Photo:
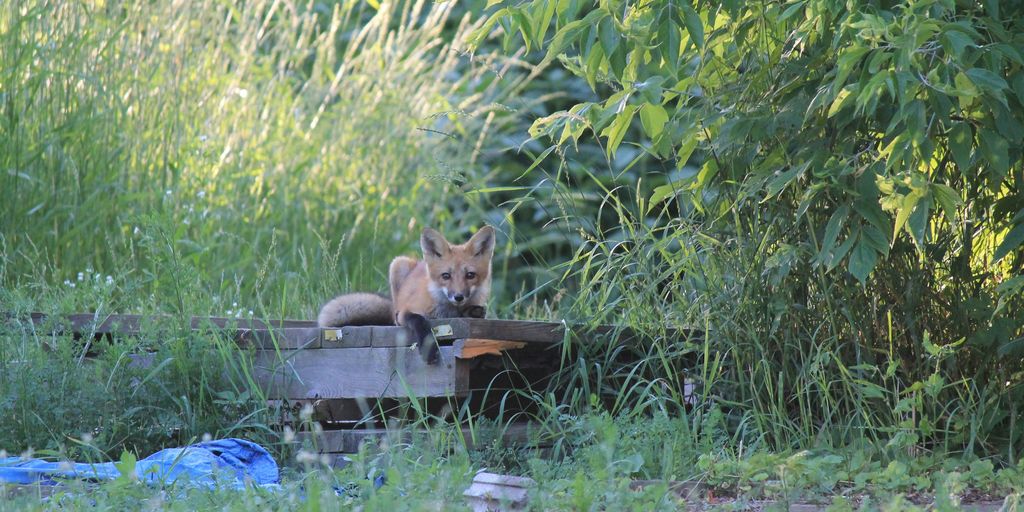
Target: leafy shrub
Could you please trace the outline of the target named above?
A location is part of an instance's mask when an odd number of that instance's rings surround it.
[[[1015,312],[1024,306],[1024,196],[1020,196],[1023,78],[1017,4],[922,1],[902,3],[795,1],[783,3],[691,2],[538,2],[494,2],[490,20],[475,33],[477,42],[496,32],[506,47],[541,51],[540,64],[556,62],[589,84],[596,96],[536,118],[529,134],[544,144],[531,169],[553,183],[546,198],[532,192],[581,243],[561,276],[581,290],[572,314],[590,320],[628,323],[663,339],[664,325],[707,327],[710,342],[702,348],[667,342],[645,353],[645,368],[634,372],[603,367],[602,375],[627,376],[600,390],[635,400],[665,387],[635,383],[664,383],[678,405],[683,373],[693,367],[716,370],[703,384],[729,409],[733,428],[755,440],[763,434],[779,446],[848,442],[864,437],[903,448],[938,445],[971,451],[1014,445],[1018,438],[1022,320]]]

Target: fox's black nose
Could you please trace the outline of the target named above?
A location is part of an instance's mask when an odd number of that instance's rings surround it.
[[[455,302],[462,302],[465,298],[466,297],[462,294],[455,294],[453,298]]]

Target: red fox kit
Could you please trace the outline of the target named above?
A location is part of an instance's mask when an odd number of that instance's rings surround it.
[[[436,363],[438,356],[437,344],[433,338],[429,318],[483,317],[490,292],[491,278],[491,263],[495,242],[494,228],[485,225],[463,245],[452,245],[438,232],[427,227],[422,231],[420,242],[424,259],[419,261],[405,256],[396,257],[390,264],[389,275],[391,298],[369,293],[353,293],[336,297],[322,307],[318,319],[320,327],[331,327],[347,325],[398,325],[407,327],[427,363]]]

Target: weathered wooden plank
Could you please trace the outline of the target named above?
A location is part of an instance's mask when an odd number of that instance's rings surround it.
[[[411,344],[408,341],[409,334],[407,329],[403,327],[393,326],[373,326],[373,340],[371,346],[376,347],[407,347]]]
[[[193,317],[190,321],[190,328],[199,331],[223,331],[232,336],[240,345],[266,349],[275,348],[275,339],[278,349],[314,348],[320,348],[321,329],[313,321],[283,320],[264,321],[260,320],[213,317]],[[91,335],[102,336],[117,334],[122,335],[137,335],[144,332],[153,332],[175,325],[171,316],[116,315],[72,314],[55,318],[54,330],[58,333],[71,333],[81,336]],[[29,318],[35,325],[45,325],[51,318],[41,313],[32,313]]]
[[[235,333],[235,340],[241,346],[252,346],[256,348],[268,350],[277,348],[283,350],[306,349],[320,348],[322,333],[320,327],[286,327],[284,328],[260,329],[238,329]]]
[[[370,347],[373,339],[373,331],[376,327],[368,326],[344,326],[346,327],[324,329],[321,344],[321,348],[351,348]]]
[[[458,339],[475,338],[536,343],[556,343],[561,342],[564,336],[564,327],[563,323],[507,320],[477,319],[467,318],[454,318],[452,319],[441,319],[431,322],[436,326],[442,324],[450,325],[453,330],[453,338]]]
[[[451,347],[441,347],[440,360],[435,366],[426,364],[417,351],[406,348],[365,348],[301,350],[280,352],[270,351],[257,351],[255,359],[257,381],[268,393],[268,398],[308,399],[425,397],[465,395],[468,391],[468,365],[454,358]]]
[[[115,333],[136,334],[145,326],[151,324],[166,324],[174,321],[174,317],[167,315],[110,314],[98,315],[91,313],[81,313],[56,317],[57,322],[63,324],[72,332],[82,333],[109,334]],[[192,317],[190,323],[191,329],[200,329],[209,327],[224,328],[233,327],[237,329],[255,329],[317,327],[316,321],[294,320],[265,320],[223,317]],[[30,314],[31,321],[38,325],[52,319],[43,313],[35,312]]]
[[[287,350],[306,348],[408,347],[408,333],[404,328],[393,326],[351,326],[320,330],[314,321],[284,320],[268,321],[213,317],[209,318],[191,318],[191,327],[202,330],[223,330],[226,335],[233,336],[242,345],[265,349],[278,348]],[[619,344],[636,343],[639,337],[632,329],[615,326],[600,326],[596,328],[586,328],[562,323],[468,318],[432,319],[436,338],[443,344],[462,339],[484,339],[527,343],[541,346],[560,344],[565,337],[567,327],[572,337],[585,339],[592,342],[595,338],[613,336]],[[140,333],[145,327],[150,332],[155,328],[174,326],[173,318],[167,316],[147,317],[136,315],[117,315],[95,316],[91,314],[77,314],[58,318],[54,330],[58,332],[72,332],[79,336],[103,336],[113,334],[130,335]],[[699,330],[669,329],[667,336],[678,339],[698,339],[704,334]],[[41,324],[48,321],[44,314],[33,313],[30,320]],[[459,354],[464,358],[475,353],[495,353],[480,351]],[[4,315],[9,322],[19,320],[9,315]]]

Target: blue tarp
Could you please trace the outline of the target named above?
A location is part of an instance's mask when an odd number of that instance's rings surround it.
[[[229,438],[199,443],[183,448],[164,449],[136,463],[135,472],[141,481],[156,484],[169,484],[181,480],[192,485],[242,487],[248,482],[261,486],[277,484],[279,480],[278,466],[271,455],[260,445],[245,440]],[[118,478],[120,473],[113,463],[88,464],[84,463],[50,462],[39,459],[24,459],[20,457],[0,458],[0,483],[53,485],[62,479],[78,479],[109,480]]]

